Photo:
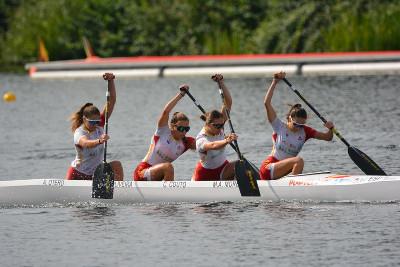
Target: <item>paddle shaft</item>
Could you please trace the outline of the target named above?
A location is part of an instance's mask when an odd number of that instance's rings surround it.
[[[106,93],[106,99],[105,116],[105,133],[107,136],[108,132],[108,111],[110,100],[110,93],[109,86]],[[104,146],[104,163],[106,163],[107,147],[107,141],[105,141]]]
[[[185,92],[194,103],[200,110],[204,115],[206,112],[200,104],[198,104],[196,100],[191,93],[187,90],[185,90]]]
[[[191,93],[187,90],[185,90],[186,93],[189,97],[200,110],[204,115],[206,113],[203,107],[199,104],[198,104],[196,100]],[[234,145],[235,144],[229,143],[232,148],[237,152],[238,148]],[[229,121],[230,125],[231,125],[230,119]]]
[[[225,98],[223,91],[219,83],[218,82],[219,87],[219,91],[223,104],[225,107],[225,111],[227,118],[228,122],[231,132],[231,133],[235,134],[235,132],[231,121],[229,109],[226,107]],[[241,161],[243,160],[243,156],[240,151],[237,141],[238,140],[233,140],[235,149],[236,153],[237,151],[238,156]]]
[[[239,187],[240,192],[242,196],[261,196],[261,194],[258,185],[257,180],[260,179],[259,174],[259,170],[256,168],[249,162],[245,159],[240,151],[237,140],[233,140],[239,160],[240,161],[236,161],[234,167],[236,179]],[[219,92],[224,106],[225,112],[229,125],[232,134],[236,134],[235,133],[230,116],[230,112],[226,104],[226,100],[220,83],[218,81]]]
[[[301,94],[300,94],[298,90],[294,88],[290,82],[285,78],[283,78],[283,81],[290,87],[293,92],[297,94],[310,109],[325,123],[328,121],[311,105]],[[348,147],[350,147],[350,145],[341,135],[335,128],[332,128],[333,133]]]
[[[104,158],[103,162],[98,165],[95,171],[93,176],[92,189],[92,198],[111,199],[113,198],[114,186],[114,173],[111,165],[106,162],[107,148],[107,139],[104,143]],[[110,100],[110,82],[109,82],[106,94],[105,118],[105,122],[104,126],[106,136],[108,133],[108,123]]]

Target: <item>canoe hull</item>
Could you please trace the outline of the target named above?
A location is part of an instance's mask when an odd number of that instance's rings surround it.
[[[191,181],[156,182],[139,182],[129,181],[115,182],[114,198],[109,200],[105,199],[91,199],[92,181],[71,181],[60,179],[40,179],[5,181],[0,181],[0,206],[31,205],[40,205],[55,203],[63,205],[80,202],[95,202],[129,204],[134,203],[165,202],[184,202],[193,203],[223,201],[297,201],[336,202],[360,202],[364,201],[373,202],[383,202],[400,201],[400,176],[360,176],[321,174],[317,175],[293,176],[273,181],[258,181],[261,197],[241,197],[236,181],[195,182]]]

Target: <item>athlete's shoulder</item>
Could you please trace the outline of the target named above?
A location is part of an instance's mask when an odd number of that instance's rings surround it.
[[[303,128],[304,128],[304,131],[306,136],[306,140],[311,139],[309,138],[314,138],[317,132],[315,129],[309,126],[305,125]]]

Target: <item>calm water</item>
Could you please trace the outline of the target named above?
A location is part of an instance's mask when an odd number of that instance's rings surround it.
[[[399,203],[383,204],[273,203],[205,203],[201,204],[169,204],[117,206],[91,206],[45,207],[0,209],[0,248],[1,266],[189,266],[396,266],[400,266],[400,207]],[[0,103],[0,180],[64,177],[67,168],[74,157],[73,140],[68,121],[69,115],[89,100],[99,106],[104,106],[106,83],[101,80],[77,80],[33,81],[26,77],[2,75],[0,79],[0,93],[11,89],[17,96],[17,102],[10,104]],[[328,119],[333,120],[341,134],[352,144],[373,158],[388,174],[399,175],[400,127],[400,76],[377,76],[373,77],[299,77],[290,79],[303,95]],[[117,80],[117,104],[110,122],[109,159],[119,159],[125,168],[125,179],[131,179],[131,173],[146,152],[159,115],[163,106],[177,91],[177,87],[184,82],[191,86],[191,92],[206,109],[220,108],[220,99],[215,83],[205,78],[180,78],[149,80]],[[230,79],[226,76],[226,84],[231,90],[234,99],[232,119],[239,136],[239,144],[248,159],[259,165],[271,148],[271,127],[267,124],[263,104],[267,79]],[[349,158],[344,144],[336,138],[333,142],[309,141],[302,150],[302,157],[306,160],[305,172],[327,170],[342,173],[362,173]],[[284,118],[288,105],[300,101],[283,83],[278,86],[273,100],[279,117]],[[197,154],[189,152],[174,163],[177,180],[189,179],[197,159]],[[184,98],[175,109],[190,115],[192,129],[190,133],[195,136],[201,127],[198,110],[188,98]],[[323,129],[320,120],[310,112],[309,124],[318,129]],[[229,150],[231,160],[236,155]]]

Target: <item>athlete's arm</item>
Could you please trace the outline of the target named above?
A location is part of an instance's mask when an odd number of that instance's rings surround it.
[[[169,115],[172,110],[176,105],[179,101],[181,99],[184,97],[186,89],[187,90],[189,90],[189,86],[185,84],[183,85],[179,86],[185,90],[180,90],[180,92],[173,97],[165,106],[162,112],[158,121],[158,126],[159,128],[168,125]]]
[[[321,132],[317,131],[315,135],[315,138],[320,140],[331,141],[333,138],[333,132],[334,124],[332,122],[328,121],[323,125],[329,130],[326,132]]]
[[[272,105],[272,99],[275,88],[278,82],[285,77],[285,72],[281,72],[279,73],[275,73],[274,76],[273,80],[268,90],[267,91],[264,101],[264,104],[266,109],[268,121],[271,123],[275,120],[276,116],[277,116],[275,111]]]
[[[88,139],[87,136],[82,136],[79,140],[78,144],[80,147],[87,148],[93,148],[101,144],[102,144],[109,139],[109,136],[105,134],[103,134],[99,139],[91,140]]]
[[[224,82],[223,77],[224,76],[220,74],[216,74],[212,76],[212,78],[213,80],[218,83],[219,88],[221,88],[224,95],[224,102],[221,108],[221,113],[223,114],[225,122],[227,119],[225,109],[227,109],[229,113],[230,112],[232,105],[232,98],[230,93]]]
[[[238,138],[236,134],[230,133],[232,134],[227,135],[224,140],[222,140],[211,142],[204,144],[203,149],[204,152],[211,150],[218,150],[223,148],[228,144],[232,142]]]
[[[116,103],[116,90],[114,81],[115,77],[113,73],[107,73],[103,74],[103,79],[108,81],[108,89],[110,93],[110,102],[108,108],[108,117],[109,119],[113,111],[115,103]],[[105,114],[106,107],[107,103],[106,104],[103,109],[103,114]]]

